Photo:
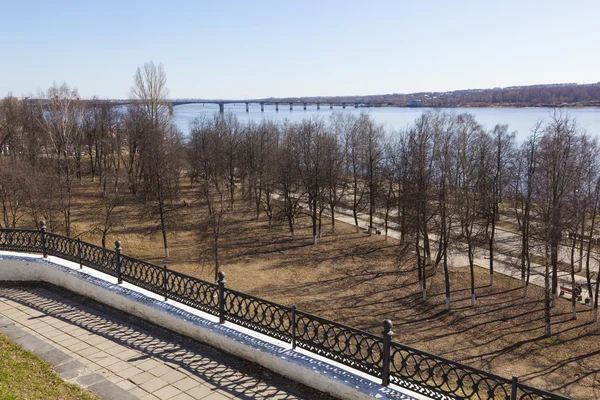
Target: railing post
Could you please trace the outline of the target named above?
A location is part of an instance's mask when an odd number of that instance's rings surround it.
[[[164,265],[163,270],[163,283],[164,297],[164,301],[167,301],[168,299],[168,295],[167,297],[168,291],[168,278],[167,280],[168,272],[167,265]]]
[[[295,349],[296,347],[297,324],[297,317],[296,312],[297,308],[294,304],[292,307],[291,313],[292,317],[292,349]]]
[[[226,282],[225,277],[225,273],[221,271],[218,274],[218,290],[219,312],[219,320],[220,324],[225,324],[225,286]]]
[[[518,392],[517,394],[518,386],[518,376],[513,376],[512,379],[511,391],[510,400],[516,400],[518,397]]]
[[[77,241],[78,246],[78,250],[79,266],[81,270],[83,268],[82,261],[82,243],[80,238],[78,238]]]
[[[118,239],[115,243],[116,259],[116,267],[117,283],[120,284],[122,283],[121,259],[121,255],[122,251],[121,243]]]
[[[48,257],[47,251],[46,234],[46,224],[44,220],[40,220],[41,243],[42,247],[43,257],[46,258]]]
[[[383,325],[384,329],[382,333],[383,335],[383,355],[382,378],[382,386],[389,386],[390,365],[391,361],[391,344],[393,333],[392,329],[393,325],[391,320],[384,320]]]

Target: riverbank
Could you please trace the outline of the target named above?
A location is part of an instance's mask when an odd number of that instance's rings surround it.
[[[441,105],[437,104],[428,104],[426,103],[422,106],[413,106],[407,105],[399,106],[397,107],[420,108],[494,108],[511,108],[515,109],[524,108],[570,108],[574,109],[579,108],[600,108],[600,100],[596,101],[590,102],[560,103],[555,104],[549,103],[525,103],[527,104],[519,103],[464,103],[453,105],[449,105],[445,104]]]

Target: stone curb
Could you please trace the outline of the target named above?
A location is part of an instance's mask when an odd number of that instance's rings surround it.
[[[89,371],[84,364],[61,351],[57,349],[53,346],[17,327],[10,319],[4,317],[0,317],[0,333],[6,336],[15,343],[25,350],[35,354],[39,357],[53,366],[55,371],[63,380],[77,385],[90,391],[103,400],[138,400],[138,398],[105,378],[100,374]]]

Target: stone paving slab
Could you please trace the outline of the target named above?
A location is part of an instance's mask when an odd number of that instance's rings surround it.
[[[178,400],[201,399],[205,400],[244,399],[332,399],[330,397],[275,375],[248,362],[225,354],[215,349],[96,303],[88,299],[55,288],[39,287],[0,287],[0,331],[15,340],[42,352],[42,358],[54,365],[69,379],[97,393],[103,393],[103,399],[120,399],[116,389],[143,400]],[[6,320],[15,321],[13,327]]]
[[[39,356],[54,366],[55,372],[65,380],[73,382],[93,392],[102,400],[111,400],[115,399],[124,400],[135,400],[137,398],[118,386],[110,382],[101,375],[93,373],[87,369],[85,365],[33,335],[28,333],[23,329],[16,326],[13,321],[7,318],[0,317],[0,334],[4,334],[25,350],[33,353]]]

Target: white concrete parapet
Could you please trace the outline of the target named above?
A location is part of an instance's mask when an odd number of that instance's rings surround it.
[[[425,400],[430,398],[393,385],[384,388],[375,378],[299,348],[292,350],[289,344],[231,323],[219,324],[217,317],[171,300],[167,302],[160,296],[128,283],[118,285],[115,278],[86,267],[79,269],[79,265],[56,257],[49,257],[45,259],[40,255],[28,254],[0,251],[0,281],[20,282],[46,282],[76,293],[212,346],[222,351],[258,364],[292,380],[342,399],[362,399],[373,398],[382,399]]]

